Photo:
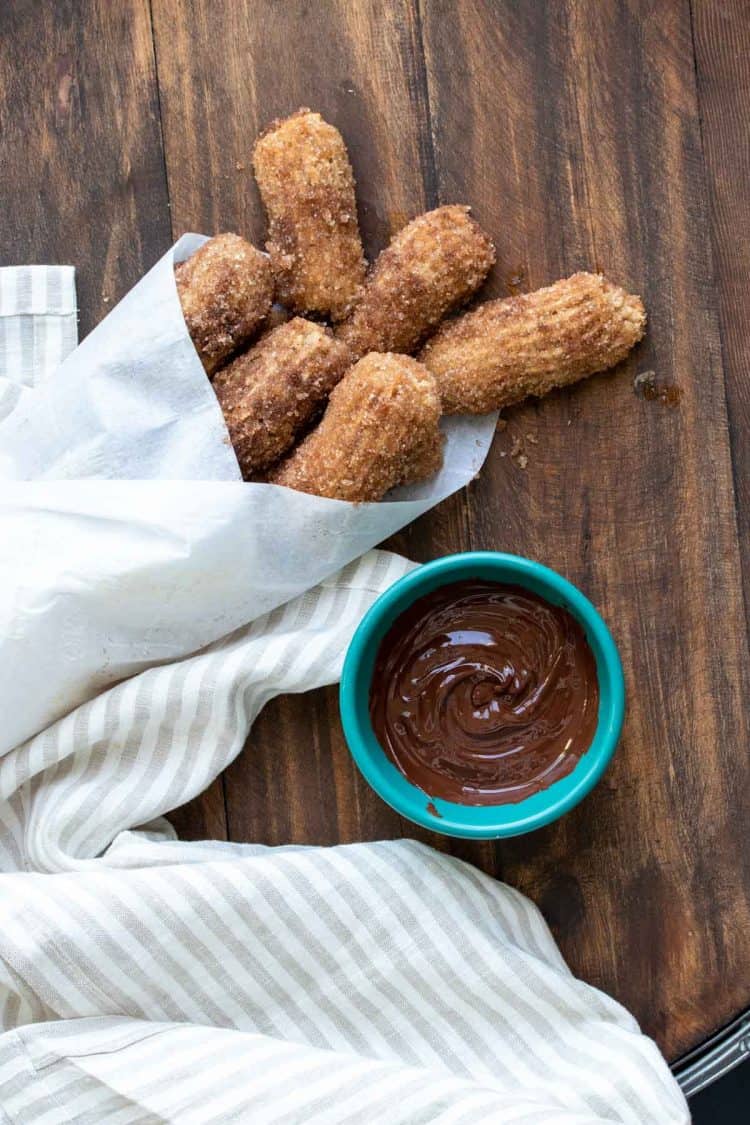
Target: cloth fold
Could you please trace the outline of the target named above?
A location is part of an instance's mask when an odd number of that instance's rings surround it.
[[[456,860],[409,841],[316,848],[215,847],[203,853],[194,845],[168,844],[167,864],[140,866],[147,853],[158,863],[165,844],[139,841],[132,853],[135,869],[1,877],[3,963],[0,978],[14,1005],[4,1016],[23,1026],[0,1040],[0,1101],[25,1122],[40,1103],[70,1114],[49,1119],[105,1121],[115,1111],[134,1121],[370,1122],[497,1121],[665,1123],[687,1121],[681,1097],[657,1050],[620,1006],[569,974],[539,913],[524,897]],[[121,863],[128,843],[119,843]]]
[[[377,596],[413,565],[388,552],[372,551],[324,583],[185,659],[151,667],[103,691],[0,758],[0,868],[55,872],[109,862],[99,858],[119,832],[151,821],[201,793],[241,750],[257,713],[274,695],[311,690],[338,681],[346,649],[356,626]]]
[[[107,635],[109,672],[93,664],[73,689],[50,661],[48,674],[35,676],[42,699],[29,732],[9,737],[0,768],[0,1121],[4,1125],[274,1123],[393,1125],[534,1122],[545,1125],[689,1122],[687,1106],[663,1059],[622,1006],[571,976],[539,912],[525,897],[463,863],[410,841],[305,848],[178,840],[164,815],[199,792],[238,754],[263,703],[279,692],[301,691],[336,681],[351,634],[371,602],[413,564],[385,552],[372,550],[340,571],[267,612],[216,624],[211,643],[166,653],[161,632],[138,625],[143,660],[130,667],[131,647]],[[61,637],[51,601],[33,606],[61,663],[91,627]],[[0,674],[20,684],[34,682],[22,644]],[[26,487],[30,509],[40,503],[34,484],[13,485],[21,528]],[[170,561],[178,581],[190,568],[178,550]],[[36,357],[55,354],[60,335],[36,347]],[[8,605],[24,592],[17,567]],[[31,284],[20,269],[11,281],[25,293]],[[48,296],[58,291],[52,266],[45,278]],[[9,727],[21,731],[10,693]],[[34,377],[19,386],[26,397],[36,394]],[[6,349],[0,372],[19,363]],[[0,270],[0,294],[12,283]],[[72,505],[80,485],[67,482]],[[97,597],[80,602],[91,613]],[[91,590],[107,588],[101,574]]]

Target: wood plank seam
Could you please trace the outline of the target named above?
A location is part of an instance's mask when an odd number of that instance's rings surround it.
[[[418,39],[419,51],[417,62],[418,80],[423,85],[423,96],[429,152],[429,162],[427,168],[422,168],[427,205],[431,209],[443,203],[466,202],[471,205],[471,200],[453,200],[443,199],[440,187],[439,162],[439,151],[434,120],[433,98],[429,70],[427,66],[422,5],[425,0],[413,0],[415,27]],[[471,510],[473,489],[470,485],[453,498],[453,503],[459,505],[467,549],[472,550],[476,548]],[[490,230],[489,235],[495,240],[495,235]]]
[[[423,0],[413,0],[415,27],[419,48],[415,62],[415,79],[417,87],[415,94],[418,104],[424,111],[426,130],[426,143],[420,143],[420,154],[427,207],[431,209],[437,207],[440,201],[439,184],[437,169],[437,158],[436,139],[433,123],[428,74],[426,64],[421,5]]]
[[[688,5],[693,59],[695,92],[701,151],[704,175],[703,179],[704,193],[710,213],[712,209],[712,202],[708,188],[708,164],[706,152],[704,125],[703,98],[701,88],[701,77],[696,42],[695,17],[694,8],[695,0],[688,0]],[[726,329],[720,300],[718,300],[716,310],[719,332],[720,353],[722,374],[722,386],[725,414],[729,425],[732,412],[727,389],[727,371],[730,365],[725,339]],[[742,532],[738,500],[738,470],[737,454],[730,427],[729,442],[729,451],[732,474],[732,500],[735,526],[738,542],[742,542],[741,536]],[[708,222],[709,271],[713,286],[718,292],[718,271],[716,265],[717,248],[713,222]],[[750,639],[750,620],[745,581],[741,585],[741,593],[746,627]],[[740,551],[740,565],[744,575],[745,564],[744,552]]]
[[[161,91],[159,77],[159,66],[157,46],[154,29],[153,8],[153,0],[147,0],[148,15],[152,52],[156,94],[161,157],[167,198],[167,206],[169,210],[169,223],[173,242],[175,237],[171,211],[171,196],[169,174],[166,157],[162,109]]]

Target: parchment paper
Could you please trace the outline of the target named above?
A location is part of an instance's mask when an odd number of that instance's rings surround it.
[[[45,386],[24,393],[0,425],[0,515],[3,542],[0,564],[0,752],[9,749],[109,685],[157,661],[170,661],[199,649],[320,582],[466,484],[478,473],[492,441],[497,416],[446,419],[445,466],[438,476],[420,485],[397,490],[382,503],[356,505],[309,496],[273,485],[243,483],[219,407],[184,325],[172,269],[206,239],[200,235],[185,235],[70,356]]]

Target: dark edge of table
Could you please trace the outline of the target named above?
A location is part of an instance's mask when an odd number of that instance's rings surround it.
[[[689,1052],[672,1065],[672,1071],[686,1097],[691,1097],[716,1082],[750,1057],[750,1008],[740,1016],[701,1045]]]

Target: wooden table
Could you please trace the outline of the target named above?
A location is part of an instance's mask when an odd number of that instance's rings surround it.
[[[84,335],[182,232],[234,229],[261,241],[264,223],[249,165],[253,138],[272,117],[309,104],[343,129],[354,163],[367,248],[374,255],[407,217],[443,201],[467,201],[498,243],[499,257],[489,293],[536,287],[580,268],[596,268],[644,295],[650,318],[649,337],[620,372],[512,411],[479,480],[403,533],[394,546],[419,561],[466,548],[501,548],[540,559],[578,583],[602,609],[622,650],[629,698],[625,735],[614,764],[598,789],[564,820],[529,837],[497,844],[452,842],[417,830],[384,806],[357,776],[342,741],[334,689],[276,701],[262,713],[245,751],[210,790],[173,818],[184,835],[320,844],[413,834],[523,888],[541,906],[575,972],[623,1000],[673,1059],[750,1003],[750,895],[747,600],[750,595],[750,383],[750,211],[749,194],[750,7],[741,0],[459,0],[56,0],[8,0],[0,6],[0,246],[3,262],[74,262]],[[634,377],[649,371],[656,395],[636,394]],[[525,442],[528,467],[508,455],[515,439]]]

